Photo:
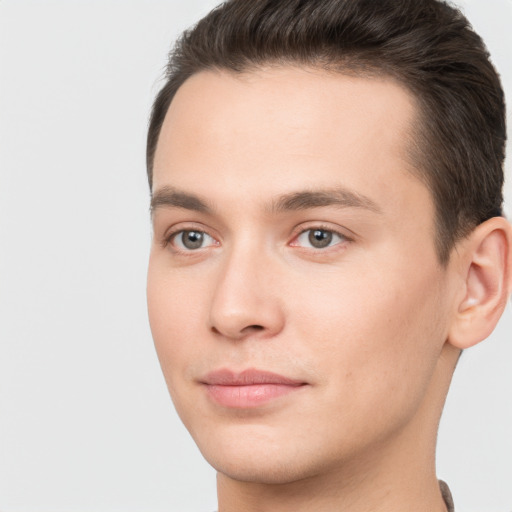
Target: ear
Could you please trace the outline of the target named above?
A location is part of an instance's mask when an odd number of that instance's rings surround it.
[[[488,337],[494,329],[505,308],[512,291],[512,226],[507,220],[501,217],[495,217],[478,226],[465,241],[458,246],[454,254],[459,261],[463,279],[463,286],[456,305],[455,317],[450,329],[447,342],[460,349],[466,349],[478,343]]]

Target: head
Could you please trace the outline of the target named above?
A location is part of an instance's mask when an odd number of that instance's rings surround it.
[[[499,318],[511,288],[510,226],[500,215],[505,133],[503,94],[482,42],[457,11],[438,1],[355,1],[243,0],[224,3],[183,36],[171,57],[168,80],[155,102],[148,135],[148,173],[152,194],[154,234],[148,281],[148,299],[151,327],[166,380],[178,412],[207,459],[223,474],[252,482],[285,483],[336,470],[353,476],[355,466],[385,470],[374,461],[394,461],[394,467],[405,467],[412,448],[417,451],[418,464],[431,467],[437,424],[459,351],[487,337]]]

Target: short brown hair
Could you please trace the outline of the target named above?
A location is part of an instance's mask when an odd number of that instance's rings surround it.
[[[505,155],[506,129],[504,96],[498,75],[492,64],[482,39],[476,34],[460,11],[443,1],[433,0],[229,0],[212,11],[179,39],[170,55],[166,83],[157,96],[152,109],[147,140],[147,172],[151,188],[154,156],[164,118],[176,91],[190,76],[203,70],[220,69],[240,73],[268,64],[295,64],[345,72],[391,76],[409,88],[418,100],[420,120],[412,138],[411,151],[417,174],[431,190],[436,208],[437,248],[440,260],[445,263],[455,242],[469,233],[475,226],[492,217],[502,215],[503,162]]]

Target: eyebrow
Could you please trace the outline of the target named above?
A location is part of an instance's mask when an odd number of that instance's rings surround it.
[[[382,213],[382,211],[375,201],[366,196],[344,188],[343,187],[326,189],[301,191],[283,195],[271,204],[271,212],[297,211],[321,207],[334,206],[344,208],[359,208],[369,210],[376,213]]]
[[[275,213],[280,213],[288,211],[297,211],[330,206],[334,206],[342,208],[361,208],[377,213],[382,213],[381,208],[369,197],[341,187],[317,190],[307,190],[289,193],[280,196],[269,204],[268,211]],[[150,209],[151,213],[162,207],[179,208],[209,214],[213,214],[214,208],[207,201],[196,195],[185,192],[166,185],[152,194]]]
[[[213,208],[207,204],[209,203],[195,195],[181,191],[169,186],[165,186],[155,192],[151,197],[150,209],[151,213],[158,209],[163,207],[180,208],[188,210],[195,211],[202,213],[212,213]]]

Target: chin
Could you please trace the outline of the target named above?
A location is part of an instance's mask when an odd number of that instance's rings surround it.
[[[202,454],[209,464],[218,472],[234,480],[253,483],[280,485],[287,484],[319,475],[324,469],[326,458],[321,446],[317,446],[317,450],[312,450],[303,439],[298,440],[289,435],[284,437],[276,435],[269,437],[265,436],[260,429],[251,429],[237,435],[223,435],[216,438],[209,436],[205,439],[193,436]]]
[[[207,460],[217,472],[221,473],[233,480],[250,483],[269,485],[283,485],[288,484],[314,476],[316,473],[310,468],[301,468],[298,461],[282,460],[269,460],[271,457],[266,457],[267,460],[245,460],[229,461],[222,457],[217,457],[212,460]]]

